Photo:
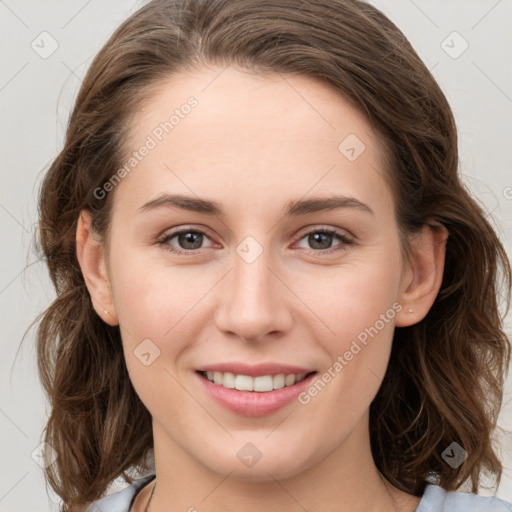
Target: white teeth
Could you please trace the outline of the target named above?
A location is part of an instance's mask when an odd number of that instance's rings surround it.
[[[235,375],[232,373],[227,372],[223,374],[223,378],[222,385],[227,388],[235,388]]]
[[[238,390],[253,391],[254,381],[253,377],[242,375],[237,375],[235,378],[235,388]]]
[[[273,377],[273,388],[276,389],[280,389],[284,387],[285,387],[285,374],[278,374]]]
[[[307,377],[305,373],[299,374],[278,374],[273,376],[269,375],[254,377],[243,375],[238,375],[228,372],[206,371],[206,377],[209,381],[227,388],[243,391],[268,392],[276,389],[280,389],[286,386],[291,386]]]
[[[273,389],[273,377],[271,376],[258,376],[253,379],[254,381],[254,391],[261,392],[272,391]]]
[[[290,386],[294,384],[295,382],[295,375],[293,374],[288,374],[290,375],[286,375],[285,381],[285,385],[288,386]]]

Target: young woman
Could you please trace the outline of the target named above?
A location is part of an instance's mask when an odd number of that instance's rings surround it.
[[[63,149],[45,177],[40,196],[40,240],[58,296],[43,316],[38,331],[39,368],[52,408],[44,438],[59,454],[45,476],[63,501],[62,510],[154,512],[245,510],[349,512],[511,511],[511,503],[476,495],[484,471],[500,480],[502,467],[492,442],[511,348],[503,329],[497,297],[510,295],[510,264],[495,232],[459,180],[456,126],[445,96],[401,32],[378,9],[357,0],[152,0],[121,25],[92,62],[72,112]],[[121,475],[132,485],[104,498],[110,483]],[[459,492],[465,483],[472,493]]]

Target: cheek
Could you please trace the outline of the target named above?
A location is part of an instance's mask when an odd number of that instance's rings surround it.
[[[208,285],[205,281],[206,273],[202,273],[202,279],[192,267],[186,268],[182,266],[153,265],[149,262],[134,259],[114,272],[112,278],[115,285],[114,290],[114,301],[119,320],[126,332],[134,336],[154,337],[160,340],[181,326],[181,320],[185,317],[192,306],[200,301],[201,297],[205,295]],[[211,286],[216,282],[212,279]]]
[[[158,266],[127,258],[112,272],[112,281],[114,285],[114,301],[121,328],[124,354],[131,381],[138,395],[146,406],[155,417],[168,414],[171,421],[172,412],[179,408],[186,398],[176,380],[181,378],[174,363],[179,360],[183,353],[193,346],[192,340],[197,339],[196,323],[192,320],[201,307],[200,299],[204,294],[204,286],[191,277],[192,272],[185,270],[181,267]],[[161,398],[165,396],[166,407],[162,408]]]
[[[336,278],[332,280],[332,288],[330,293],[318,290],[315,304],[311,303],[311,309],[318,311],[323,323],[329,327],[329,333],[321,339],[324,351],[329,355],[330,364],[319,376],[329,389],[325,394],[321,383],[310,397],[304,397],[304,401],[311,399],[319,390],[334,403],[340,403],[340,410],[333,416],[353,414],[356,419],[369,404],[376,394],[386,371],[392,344],[395,315],[403,308],[397,300],[398,294],[399,266],[393,264],[393,258],[390,253],[389,258],[376,258],[373,265],[368,264],[341,269],[336,274]]]
[[[393,264],[394,255],[390,254],[388,258],[375,258],[373,263],[370,259],[334,269],[325,274],[325,279],[317,275],[317,279],[309,278],[303,281],[297,295],[304,298],[305,305],[322,321],[322,331],[326,333],[325,341],[329,342],[329,352],[332,357],[346,350],[352,340],[359,338],[364,342],[365,334],[370,329],[374,332],[375,326],[384,338],[390,338],[396,310],[401,308],[397,301],[399,288],[400,270],[398,264]]]
[[[201,300],[215,282],[214,273],[204,273],[200,279],[192,266],[188,268],[149,264],[147,260],[143,262],[135,258],[131,259],[127,258],[113,270],[112,275],[114,303],[120,324],[126,363],[134,386],[144,402],[151,401],[151,397],[163,383],[172,387],[172,378],[163,371],[166,370],[176,377],[175,364],[185,352],[193,348],[195,340],[199,338],[201,323],[197,321],[206,302]]]

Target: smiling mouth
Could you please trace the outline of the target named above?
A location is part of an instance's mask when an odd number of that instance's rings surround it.
[[[317,373],[316,371],[307,373],[293,374],[289,374],[263,375],[254,377],[241,374],[235,374],[230,372],[206,371],[197,371],[202,377],[215,384],[228,389],[232,389],[240,391],[246,391],[262,393],[268,392],[292,386],[302,381],[310,375]]]

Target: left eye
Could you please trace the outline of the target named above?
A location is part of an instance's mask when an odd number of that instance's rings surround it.
[[[183,229],[163,236],[159,241],[160,245],[165,246],[165,249],[177,254],[193,255],[195,251],[202,248],[202,243],[204,238],[210,239],[202,230]],[[345,249],[353,242],[346,235],[330,229],[316,229],[310,231],[302,236],[300,240],[307,239],[313,248],[310,252],[321,253],[330,253],[339,250]],[[333,238],[337,238],[341,242],[332,249],[331,246]],[[177,238],[179,247],[175,247],[170,241]]]
[[[319,249],[321,253],[329,253],[344,249],[353,242],[346,235],[330,229],[315,229],[305,234],[301,239],[307,238],[308,243],[310,243],[314,249]],[[341,243],[333,248],[330,247],[333,238],[337,238]],[[320,252],[316,250],[312,252]]]

